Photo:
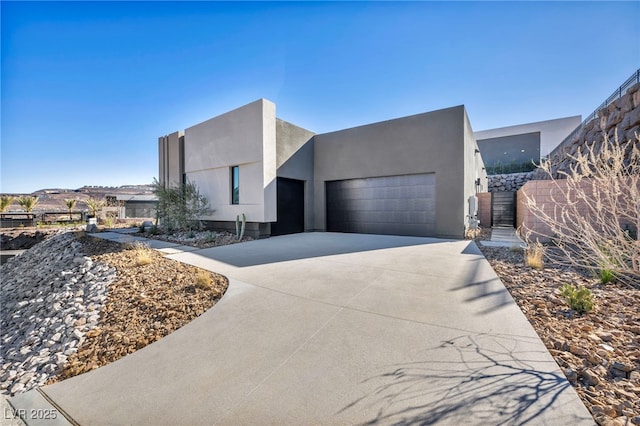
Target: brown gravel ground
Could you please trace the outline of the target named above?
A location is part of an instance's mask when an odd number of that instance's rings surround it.
[[[478,244],[485,256],[571,383],[599,425],[640,425],[640,291],[617,283],[601,284],[598,279],[569,268],[545,264],[543,269],[534,269],[525,264],[524,252],[505,248],[484,247]],[[595,307],[591,312],[581,315],[571,310],[559,292],[559,287],[566,283],[590,289],[595,297]]]
[[[89,371],[117,360],[167,335],[193,320],[215,304],[227,290],[228,282],[226,277],[168,259],[152,249],[128,247],[122,244],[86,236],[81,239],[86,254],[95,261],[109,264],[117,269],[117,279],[110,285],[106,305],[101,314],[98,327],[88,332],[77,353],[69,357],[68,365],[51,383]]]

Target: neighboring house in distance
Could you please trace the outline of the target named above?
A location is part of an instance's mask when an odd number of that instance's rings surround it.
[[[581,124],[581,116],[568,117],[531,123],[473,132],[476,139],[486,167],[490,175],[494,170],[499,174],[501,170],[506,172],[527,171],[533,168],[532,161],[538,162],[552,151],[577,127]]]
[[[173,185],[188,181],[195,183],[215,211],[212,215],[202,218],[209,229],[234,230],[237,215],[247,214],[247,234],[258,237],[308,231],[330,231],[461,238],[469,221],[469,198],[487,189],[486,173],[464,105],[322,134],[317,134],[276,118],[275,103],[261,99],[178,132],[159,138],[159,174],[161,184]]]
[[[156,195],[152,194],[119,194],[115,196],[117,203],[120,207],[120,212],[119,217],[124,218],[155,218],[158,200]]]

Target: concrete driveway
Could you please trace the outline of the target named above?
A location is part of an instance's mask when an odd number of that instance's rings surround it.
[[[307,233],[278,237],[236,245],[174,254],[169,257],[227,275],[231,283],[226,295],[214,308],[168,337],[101,369],[13,398],[12,403],[18,407],[34,407],[48,400],[81,425],[132,424],[146,425],[271,424],[593,424],[593,420],[534,331],[473,242],[410,237],[325,233]]]

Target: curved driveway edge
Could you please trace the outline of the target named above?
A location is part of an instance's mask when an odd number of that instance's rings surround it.
[[[305,233],[177,254],[169,257],[227,275],[230,286],[220,302],[193,322],[157,342],[106,367],[39,389],[76,422],[83,425],[133,424],[142,425],[277,424],[387,424],[396,423],[445,424],[593,424],[593,420],[535,332],[473,242],[410,237],[326,233]]]

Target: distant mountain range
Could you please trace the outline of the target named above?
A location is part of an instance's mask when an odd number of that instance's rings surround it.
[[[87,198],[102,199],[106,200],[109,197],[115,197],[121,195],[151,194],[153,191],[151,185],[124,185],[118,187],[96,186],[86,186],[76,189],[52,188],[38,190],[28,194],[3,194],[17,197],[24,196],[33,196],[38,197],[38,203],[34,209],[34,212],[49,211],[67,211],[67,207],[64,200],[69,199],[76,199],[77,201],[74,211],[87,209],[88,208],[84,202]],[[23,211],[21,207],[15,201],[6,212],[19,211]]]

